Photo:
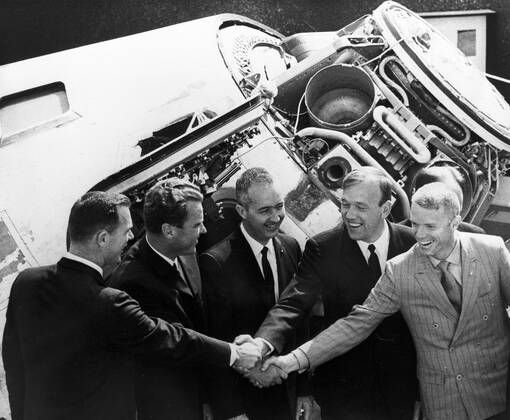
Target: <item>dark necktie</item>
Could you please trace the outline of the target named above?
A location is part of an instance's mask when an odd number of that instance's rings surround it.
[[[369,244],[368,249],[370,251],[370,255],[368,259],[368,265],[369,271],[371,274],[372,279],[374,286],[377,281],[381,275],[381,270],[379,261],[374,244]]]
[[[268,249],[265,245],[261,250],[262,260],[261,258],[262,263],[263,277],[264,275],[265,285],[269,291],[270,289],[271,291],[272,301],[274,304],[274,279],[271,267],[268,260],[267,255]]]
[[[462,287],[456,280],[454,276],[448,269],[450,263],[444,260],[439,263],[439,267],[442,274],[441,279],[441,283],[449,300],[452,304],[458,313],[460,313],[461,306],[462,300]]]

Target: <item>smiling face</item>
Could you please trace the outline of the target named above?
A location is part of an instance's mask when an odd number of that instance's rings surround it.
[[[368,178],[344,189],[341,201],[341,211],[343,220],[350,238],[354,240],[359,240],[371,243],[376,241],[383,232],[385,220],[389,213],[391,208],[390,200],[380,204],[382,195],[378,181]]]
[[[268,184],[254,184],[248,188],[247,193],[246,202],[244,205],[238,204],[236,208],[243,220],[243,225],[252,238],[264,245],[272,238],[277,235],[281,224],[285,216],[285,212],[283,200],[279,187],[272,183]]]
[[[425,208],[414,202],[411,204],[411,216],[412,228],[420,250],[426,255],[434,257],[438,259],[444,259],[448,257],[453,249],[455,244],[455,231],[460,220],[460,216],[454,216],[442,206],[437,209],[431,208]]]

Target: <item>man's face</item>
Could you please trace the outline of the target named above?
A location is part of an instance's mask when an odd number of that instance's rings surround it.
[[[105,265],[115,265],[120,262],[121,254],[127,245],[128,241],[132,239],[133,235],[131,231],[132,223],[129,208],[125,206],[118,207],[118,214],[119,222],[117,228],[107,235],[107,242],[104,253]]]
[[[367,179],[359,183],[344,189],[341,201],[341,214],[348,233],[351,239],[372,243],[378,239],[382,233],[384,228],[385,219],[388,215],[392,204],[388,201],[379,206],[381,196],[381,192],[378,181]]]
[[[459,217],[453,218],[451,214],[445,211],[444,206],[437,209],[427,209],[422,207],[415,203],[411,204],[411,216],[412,228],[420,249],[425,255],[434,257],[438,259],[446,259],[453,249],[455,242],[455,229],[458,223]]]
[[[284,202],[279,187],[273,184],[267,185],[252,185],[248,190],[248,204],[246,206],[238,204],[237,209],[240,215],[243,219],[243,224],[246,230],[255,240],[264,245],[271,239],[277,235],[281,224],[285,216]]]
[[[202,203],[194,200],[189,200],[187,203],[187,211],[188,213],[187,218],[181,227],[172,226],[175,233],[173,236],[171,245],[172,249],[176,255],[185,255],[194,253],[200,235],[206,233],[206,229],[203,223],[204,220],[203,215]]]

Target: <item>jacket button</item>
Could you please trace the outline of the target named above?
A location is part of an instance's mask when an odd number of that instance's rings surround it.
[[[455,350],[452,346],[449,350],[452,354]]]
[[[488,315],[483,315],[482,319],[483,317],[483,320],[488,320]]]
[[[463,376],[460,374],[459,373],[456,377],[456,378],[458,381],[462,380]]]
[[[438,328],[438,323],[433,323],[432,327],[433,325],[433,328]]]

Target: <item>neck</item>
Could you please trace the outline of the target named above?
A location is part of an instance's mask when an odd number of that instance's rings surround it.
[[[153,248],[168,258],[174,260],[178,255],[178,253],[170,247],[167,240],[160,235],[150,234],[152,233],[147,232],[147,240]]]
[[[88,246],[83,244],[71,243],[69,248],[69,252],[77,256],[88,260],[96,264],[103,269],[105,269],[105,264],[104,260],[99,253],[92,249]]]
[[[383,234],[386,221],[384,219],[383,221],[377,229],[375,233],[371,236],[369,240],[365,241],[368,243],[373,243],[377,241],[382,235]]]

